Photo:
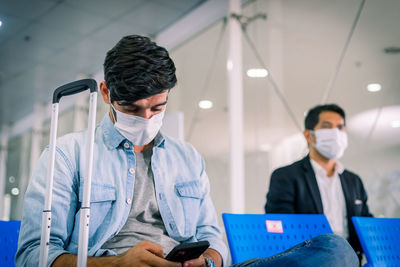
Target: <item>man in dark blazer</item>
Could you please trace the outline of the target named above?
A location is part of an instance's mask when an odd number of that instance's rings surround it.
[[[306,116],[304,135],[308,143],[309,153],[306,157],[290,165],[275,170],[272,174],[265,209],[266,213],[325,214],[334,232],[347,239],[361,260],[362,250],[351,219],[352,216],[371,216],[367,204],[367,195],[360,177],[345,169],[337,159],[341,157],[347,145],[347,136],[345,130],[345,113],[340,107],[334,104],[317,106],[311,109]]]

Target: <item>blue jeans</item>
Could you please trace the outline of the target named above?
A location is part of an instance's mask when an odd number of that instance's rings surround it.
[[[232,265],[232,267],[274,267],[293,266],[302,267],[309,266],[330,267],[334,266],[347,267],[359,267],[359,262],[358,257],[352,248],[346,240],[339,236],[334,234],[323,234],[325,235],[320,235],[297,245],[285,251],[267,258],[252,259]]]

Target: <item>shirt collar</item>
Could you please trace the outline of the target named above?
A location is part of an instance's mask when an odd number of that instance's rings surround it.
[[[104,141],[106,145],[109,149],[113,148],[117,148],[126,138],[115,128],[113,123],[110,118],[108,111],[103,118],[102,122],[101,123],[101,127],[103,131],[104,137]]]
[[[337,161],[336,160],[335,171],[336,171],[340,174],[341,174],[343,173],[345,169],[343,164],[341,162]]]
[[[159,131],[155,138],[154,139],[154,145],[155,147],[159,147],[164,148],[165,146],[165,138],[163,134]]]
[[[109,149],[116,148],[123,142],[126,140],[129,142],[114,126],[114,125],[109,116],[109,113],[106,113],[101,123],[101,127],[103,131],[104,137],[104,141],[106,145]],[[165,144],[165,139],[164,135],[160,132],[159,132],[154,139],[154,146],[160,147],[164,148]]]
[[[326,170],[315,161],[314,160],[310,158],[310,161],[315,173],[320,176],[326,176]],[[344,171],[344,167],[342,163],[338,161],[336,161],[335,168],[335,173],[342,174]]]

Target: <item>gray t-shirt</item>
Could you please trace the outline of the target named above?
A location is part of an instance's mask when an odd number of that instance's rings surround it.
[[[105,243],[102,247],[104,249],[110,249],[114,251],[119,255],[125,252],[142,241],[146,240],[157,244],[163,247],[164,254],[167,254],[175,246],[180,243],[170,237],[169,237],[160,214],[155,192],[154,179],[151,165],[152,147],[141,153],[135,153],[136,159],[136,167],[133,198],[130,213],[126,222],[119,233]]]

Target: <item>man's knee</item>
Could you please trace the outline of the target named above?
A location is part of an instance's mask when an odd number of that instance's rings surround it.
[[[331,234],[323,234],[315,237],[311,239],[313,242],[320,243],[326,245],[328,245],[334,247],[338,247],[351,248],[350,244],[345,239],[338,235],[330,233]]]
[[[311,239],[311,245],[318,247],[327,252],[327,254],[332,255],[332,257],[336,259],[340,259],[339,261],[346,263],[346,266],[359,266],[359,260],[355,252],[348,242],[348,241],[338,235],[334,234],[325,234],[317,236]]]

